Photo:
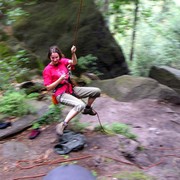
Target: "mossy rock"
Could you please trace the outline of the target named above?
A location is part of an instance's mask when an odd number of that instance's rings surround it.
[[[129,102],[130,101],[135,101],[148,98],[150,99],[154,99],[165,100],[173,103],[178,104],[180,103],[180,98],[176,92],[172,89],[168,87],[158,83],[159,82],[155,80],[150,78],[140,77],[136,77],[128,75],[124,75],[116,78],[105,80],[101,80],[93,81],[90,86],[96,86],[100,88],[104,93],[114,98],[119,101]]]

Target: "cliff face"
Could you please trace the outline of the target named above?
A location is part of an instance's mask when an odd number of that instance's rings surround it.
[[[64,54],[68,57],[70,57],[70,47],[74,44],[75,36],[76,31],[77,33],[77,40],[75,45],[77,46],[77,57],[84,56],[90,54],[99,58],[97,63],[98,69],[103,74],[101,78],[106,79],[116,77],[121,75],[128,74],[128,70],[123,53],[121,49],[116,42],[112,36],[109,30],[106,26],[103,18],[101,14],[97,9],[95,4],[90,0],[83,1],[83,4],[80,15],[79,25],[76,30],[77,21],[78,13],[80,5],[80,1],[68,0],[60,0],[52,1],[45,0],[37,2],[38,4],[29,6],[24,8],[29,12],[30,16],[26,17],[14,25],[14,34],[16,38],[24,43],[30,49],[43,60],[44,65],[48,63],[47,56],[47,51],[50,46],[56,44],[60,47]]]

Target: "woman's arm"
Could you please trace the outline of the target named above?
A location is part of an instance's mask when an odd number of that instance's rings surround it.
[[[71,59],[73,60],[70,62],[70,64],[75,65],[77,64],[77,58],[75,53],[76,51],[76,47],[73,45],[71,49],[72,57]]]
[[[62,74],[64,75],[61,75],[59,79],[58,79],[54,82],[51,84],[46,86],[46,89],[49,91],[54,89],[59,85],[61,81],[65,79],[66,75],[67,74]]]

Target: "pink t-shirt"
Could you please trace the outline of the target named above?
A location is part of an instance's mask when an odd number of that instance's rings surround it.
[[[49,63],[45,68],[43,72],[44,85],[46,86],[51,84],[57,80],[61,75],[65,73],[66,75],[67,73],[66,79],[60,82],[62,83],[59,83],[63,85],[63,86],[58,88],[55,92],[55,96],[57,96],[61,94],[66,92],[67,93],[72,94],[73,91],[72,86],[68,81],[69,75],[68,69],[67,66],[69,63],[67,62],[71,59],[63,58],[62,58],[59,60],[59,64],[56,66],[53,65]]]

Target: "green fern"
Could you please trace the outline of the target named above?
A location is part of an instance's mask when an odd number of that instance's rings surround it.
[[[15,116],[17,117],[22,116],[28,114],[32,112],[32,107],[26,103],[26,95],[22,92],[17,92],[9,91],[7,92],[6,92],[0,101],[0,113],[5,114],[7,114],[11,116]]]

